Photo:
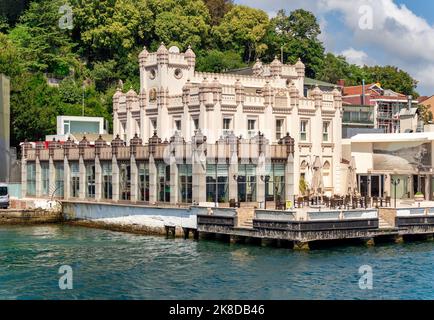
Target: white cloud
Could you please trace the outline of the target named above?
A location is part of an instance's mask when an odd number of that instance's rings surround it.
[[[378,0],[374,1],[364,0],[345,1],[335,0],[318,0],[323,14],[334,10],[340,12],[343,17],[345,25],[352,31],[354,39],[354,44],[374,47],[376,51],[380,52],[385,56],[383,64],[393,64],[411,73],[413,77],[420,81],[423,86],[434,86],[434,77],[426,70],[434,70],[434,27],[429,24],[426,20],[416,15],[404,5],[398,5],[391,0]],[[373,30],[364,30],[359,27],[359,23],[361,16],[359,12],[359,8],[364,5],[368,5],[372,7],[373,19]]]
[[[345,50],[340,53],[342,55],[346,58],[349,63],[358,65],[360,66],[369,65],[368,54],[363,51],[357,50],[353,48],[348,48],[350,49]]]
[[[388,64],[393,65],[405,70],[418,80],[423,94],[434,94],[434,27],[423,18],[417,15],[404,5],[399,5],[393,0],[284,0],[236,0],[236,2],[263,9],[270,12],[275,12],[282,7],[289,11],[299,8],[311,11],[317,16],[322,28],[321,40],[325,43],[327,49],[333,52],[344,54],[351,62],[359,64],[368,63]],[[373,17],[373,29],[364,31],[360,26],[361,13],[359,11],[362,6],[371,6]],[[339,30],[328,28],[332,21],[327,19],[336,19],[337,16],[342,20],[343,28]]]

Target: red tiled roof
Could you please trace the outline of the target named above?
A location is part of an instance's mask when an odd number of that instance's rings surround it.
[[[357,86],[354,86],[344,87],[343,91],[343,95],[361,95],[363,92],[363,86],[361,85]],[[365,87],[365,94],[371,92],[373,91],[369,88],[372,87],[374,85],[376,85],[376,83],[371,83],[373,84],[366,84]]]
[[[418,98],[418,103],[421,103],[429,99],[431,97],[427,96],[422,96]]]

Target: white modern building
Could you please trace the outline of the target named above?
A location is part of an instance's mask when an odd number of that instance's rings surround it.
[[[92,143],[101,135],[105,136],[107,135],[106,122],[103,117],[70,116],[57,116],[57,128],[56,135],[50,135],[46,136],[46,141],[51,141],[54,139],[58,141],[65,142],[70,138],[77,141],[82,139],[84,134]]]

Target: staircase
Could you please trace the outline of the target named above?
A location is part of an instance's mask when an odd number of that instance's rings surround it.
[[[253,227],[253,223],[254,209],[252,208],[239,208],[237,209],[238,221],[238,226],[239,228],[252,229]]]
[[[239,226],[240,228],[253,229],[253,220],[251,219],[246,219],[248,220],[244,220],[242,223],[241,222]]]
[[[385,220],[383,218],[379,217],[379,229],[394,229],[394,226],[393,226]]]

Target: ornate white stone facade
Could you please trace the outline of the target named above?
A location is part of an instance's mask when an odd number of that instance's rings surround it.
[[[118,135],[127,142],[137,134],[146,142],[156,132],[160,138],[169,140],[176,130],[186,141],[190,141],[196,129],[200,129],[211,144],[232,131],[235,135],[247,138],[255,136],[260,130],[271,143],[276,142],[288,132],[295,139],[294,170],[294,185],[298,186],[301,176],[305,173],[307,164],[312,164],[316,157],[320,157],[323,168],[325,194],[340,194],[345,192],[340,186],[341,156],[342,104],[341,92],[337,89],[330,92],[323,92],[317,87],[304,94],[305,65],[299,60],[295,65],[283,64],[276,58],[271,64],[263,64],[260,60],[255,63],[252,76],[226,73],[204,73],[195,70],[196,56],[190,47],[182,54],[177,49],[169,51],[162,43],[157,52],[151,53],[145,49],[139,54],[141,91],[137,93],[132,89],[125,93],[119,88],[113,98],[114,135]]]

